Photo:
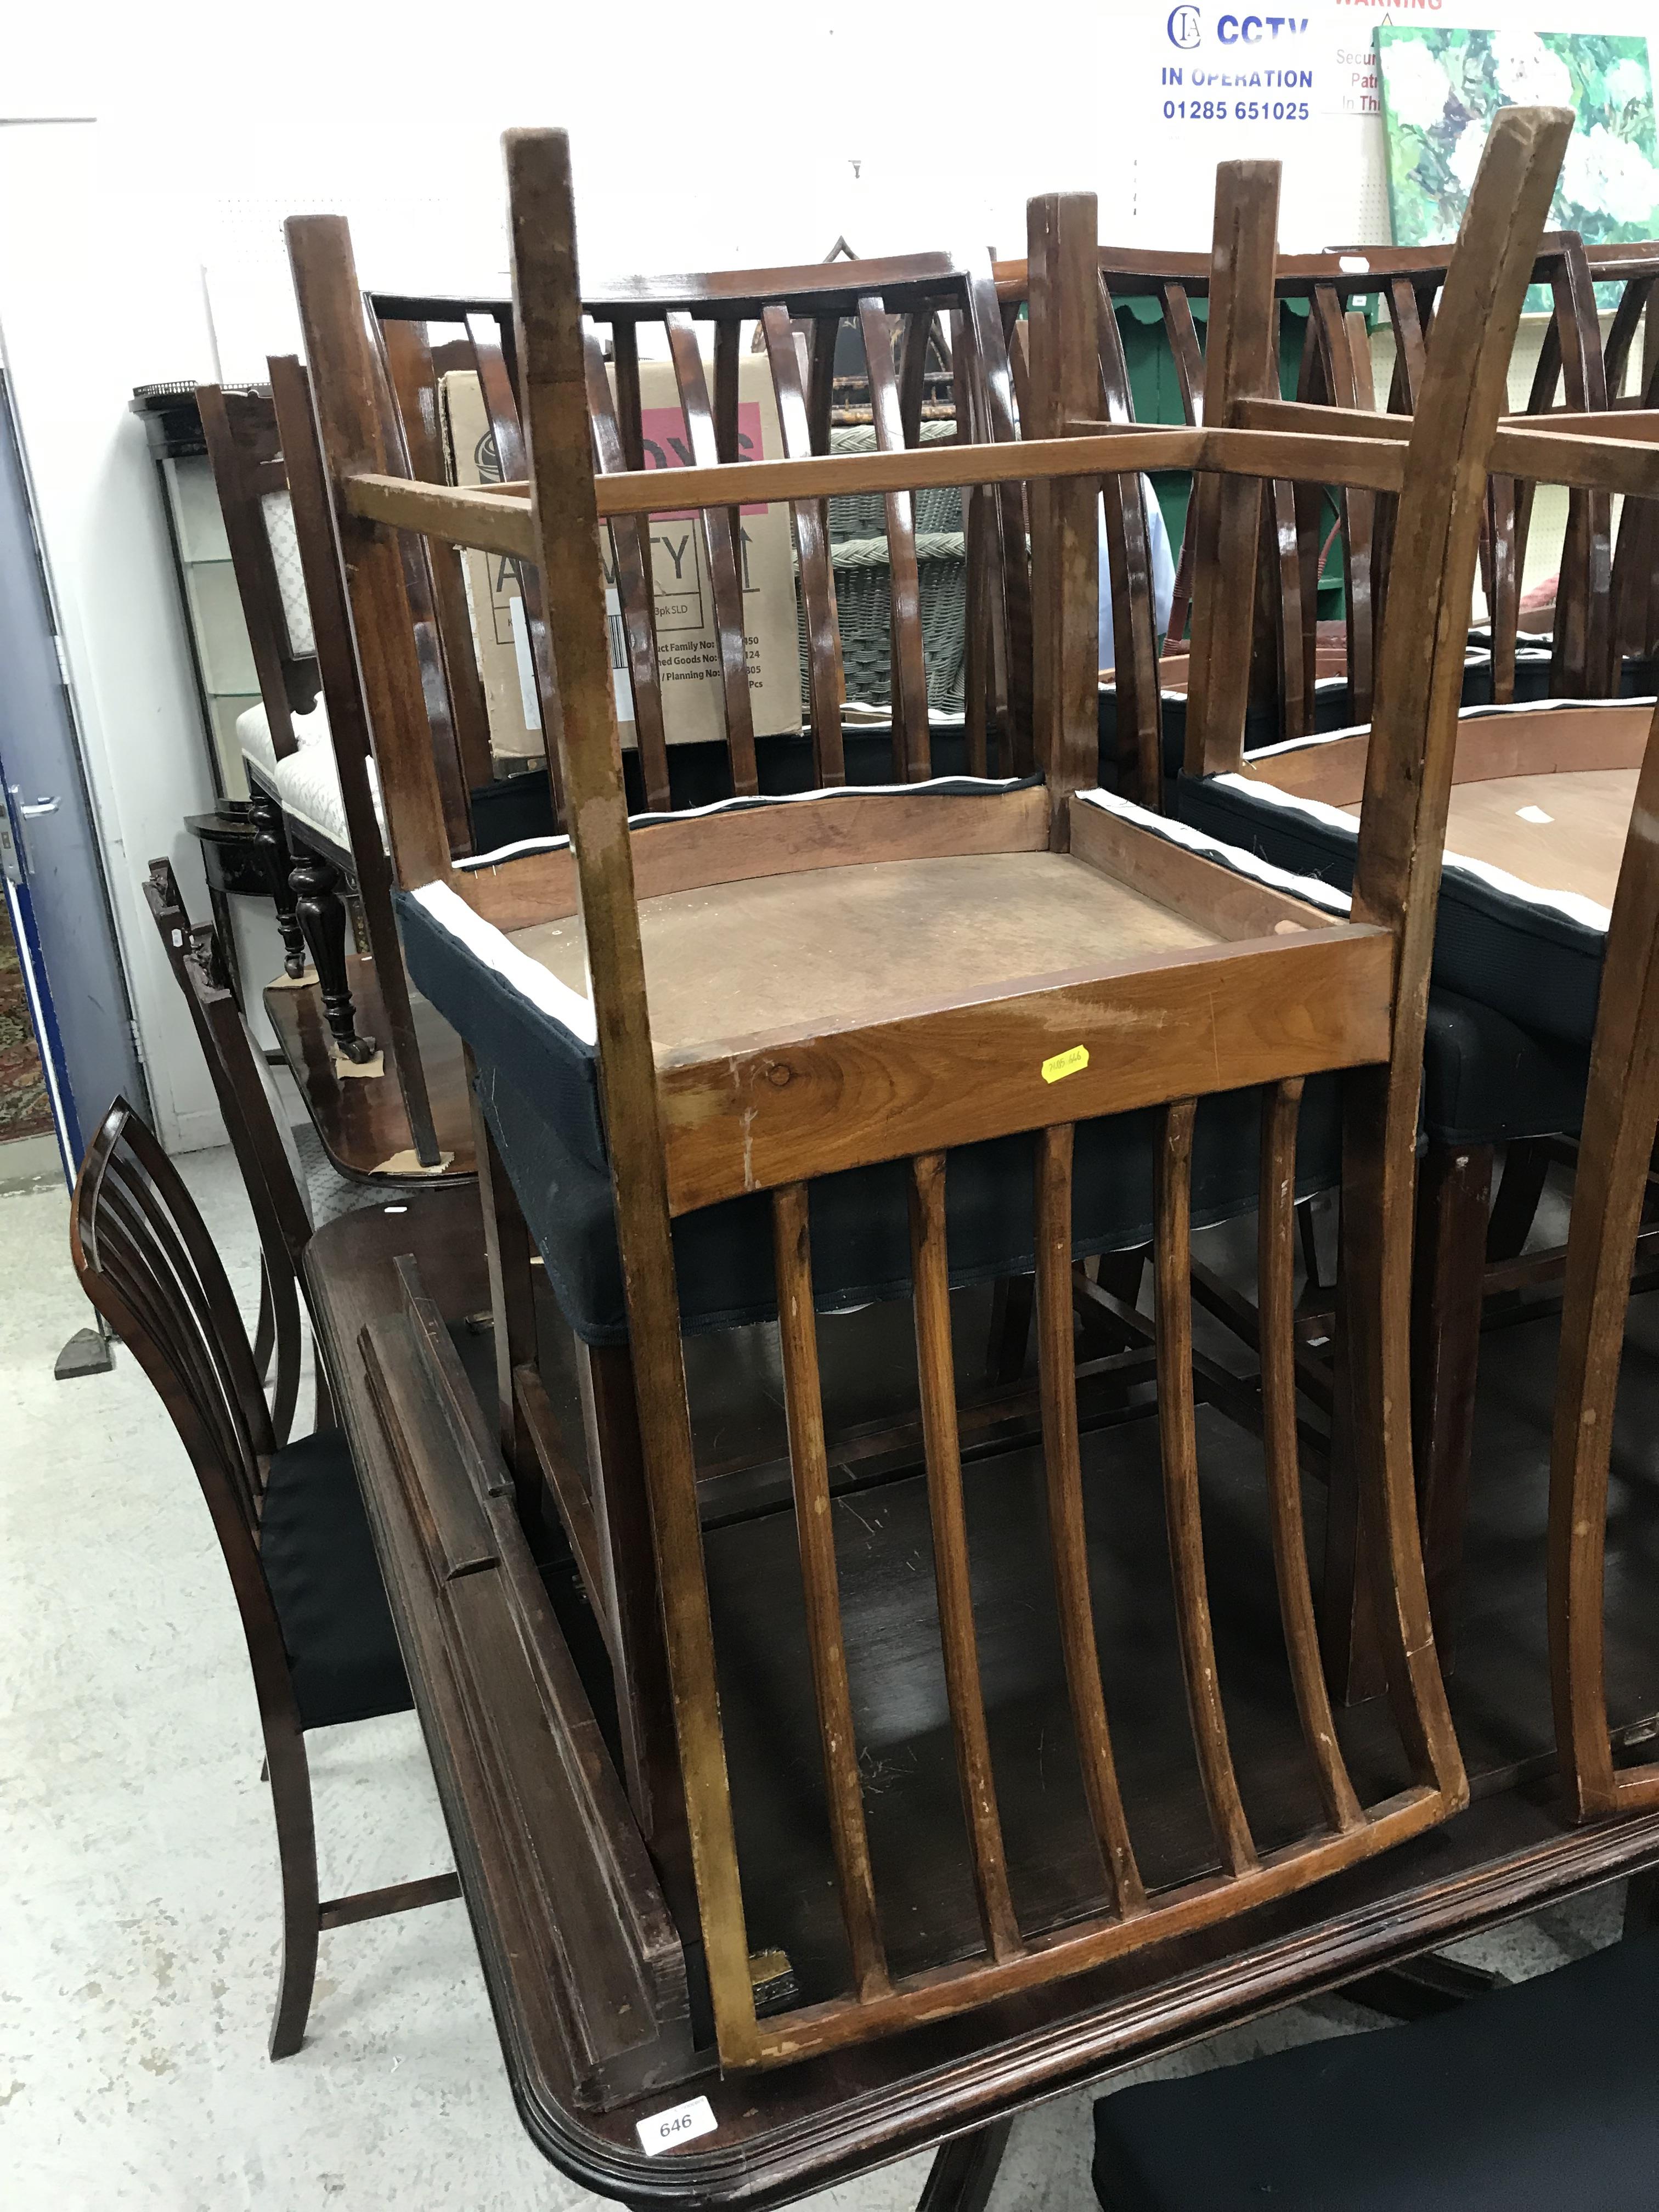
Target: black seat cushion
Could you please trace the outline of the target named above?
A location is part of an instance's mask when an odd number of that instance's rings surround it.
[[[265,1577],[281,1626],[302,1725],[309,1729],[409,1709],[412,1703],[346,1437],[329,1430],[285,1446],[271,1460],[261,1524],[260,1549]]]
[[[478,1087],[485,1114],[566,1321],[588,1343],[622,1342],[628,1334],[609,1170],[567,1143],[557,1122],[496,1068],[481,1066]],[[898,1161],[814,1179],[809,1188],[815,1299],[820,1309],[907,1295],[911,1276],[905,1165]],[[770,1197],[760,1194],[681,1216],[672,1226],[683,1326],[690,1333],[770,1318],[775,1313]],[[1033,1142],[1022,1134],[964,1147],[950,1154],[945,1183],[951,1280],[957,1286],[1034,1267]],[[1152,1160],[1158,1115],[1146,1110],[1078,1125],[1074,1163],[1074,1255],[1130,1248],[1152,1237]],[[1260,1094],[1250,1089],[1200,1101],[1194,1136],[1191,1210],[1194,1228],[1231,1218],[1256,1205]],[[1328,1188],[1340,1178],[1340,1081],[1324,1076],[1307,1083],[1298,1129],[1297,1194]]]
[[[1493,1009],[1533,1031],[1586,1048],[1593,1036],[1606,940],[1606,915],[1589,901],[1503,877],[1448,850],[1440,890],[1433,959],[1434,983]],[[1209,836],[1243,848],[1287,869],[1351,891],[1357,850],[1358,820],[1334,809],[1297,802],[1237,777],[1182,778],[1177,786],[1177,817]]]
[[[475,849],[484,853],[525,840],[551,836],[556,830],[548,772],[544,765],[473,787],[469,795]],[[672,804],[677,811],[716,803],[732,795],[730,754],[725,741],[674,744],[667,751]],[[817,782],[809,731],[760,738],[755,742],[758,787],[764,796],[806,793]],[[891,781],[896,775],[890,721],[842,726],[845,781],[853,785],[878,786]],[[962,717],[931,714],[929,747],[933,775],[952,777],[969,772],[966,732]],[[643,812],[647,803],[636,749],[623,753],[625,784],[630,812]]]
[[[1498,1143],[1553,1133],[1577,1134],[1583,1114],[1589,1076],[1589,1048],[1532,1032],[1501,1012],[1442,988],[1431,989],[1425,1042],[1424,1125],[1433,1141],[1451,1145]]]
[[[1307,2045],[1185,2079],[1142,2084],[1103,2099],[1096,2106],[1095,2185],[1104,2212],[1650,2212],[1659,2206],[1659,1936],[1642,1936],[1454,2011],[1402,2027]]]
[[[1114,791],[1123,787],[1115,686],[1109,682],[1099,688],[1097,712],[1100,779],[1104,787]],[[1167,690],[1161,695],[1161,750],[1166,791],[1182,771],[1186,738],[1187,696],[1184,691]],[[1319,732],[1332,732],[1347,726],[1352,720],[1349,689],[1346,678],[1322,678],[1316,687],[1315,727]],[[1248,752],[1274,744],[1281,733],[1277,708],[1252,704],[1247,714],[1245,747]]]
[[[1183,773],[1188,697],[1184,691],[1169,690],[1161,695],[1162,757],[1167,807],[1175,781]],[[1097,711],[1101,782],[1109,789],[1122,788],[1122,767],[1117,726],[1117,702],[1115,684],[1106,683],[1100,686]],[[1318,733],[1334,733],[1352,727],[1352,694],[1346,676],[1318,678],[1315,685],[1314,729]],[[1253,703],[1247,711],[1244,746],[1247,754],[1276,743],[1282,734],[1277,707]],[[1484,703],[1491,696],[1491,656],[1483,650],[1472,650],[1466,665],[1462,704]]]

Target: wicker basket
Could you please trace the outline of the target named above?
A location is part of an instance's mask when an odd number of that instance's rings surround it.
[[[830,503],[830,549],[839,617],[847,701],[851,704],[890,707],[890,573],[883,497],[872,495],[834,499]],[[959,492],[951,487],[915,495],[922,635],[930,711],[948,715],[962,712],[965,682],[966,560]],[[875,449],[874,432],[868,425],[833,428],[830,449],[836,453],[869,453]],[[957,434],[952,421],[924,421],[922,443],[950,442]],[[804,616],[798,596],[804,713],[810,721],[810,700],[805,692],[807,652]]]

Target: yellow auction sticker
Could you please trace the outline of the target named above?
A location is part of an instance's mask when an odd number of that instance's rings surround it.
[[[1042,1061],[1040,1073],[1046,1082],[1053,1083],[1087,1067],[1091,1057],[1086,1047],[1077,1046]]]

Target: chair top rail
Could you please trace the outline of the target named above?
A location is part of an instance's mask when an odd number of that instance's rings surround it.
[[[1273,289],[1279,299],[1307,298],[1323,288],[1360,295],[1401,276],[1415,283],[1443,282],[1453,247],[1448,244],[1419,247],[1358,246],[1277,257]],[[1102,245],[1097,266],[1110,291],[1117,297],[1154,296],[1172,283],[1199,297],[1207,297],[1212,262],[1209,252],[1186,253]],[[1024,258],[993,261],[992,274],[999,300],[1007,304],[1024,304],[1029,297],[1029,268]],[[1546,239],[1535,264],[1532,282],[1547,284],[1573,234],[1556,234]],[[1629,270],[1592,264],[1600,280],[1648,269],[1650,264],[1637,258]]]
[[[962,302],[968,279],[946,252],[929,251],[896,256],[732,270],[650,273],[603,280],[584,293],[584,312],[597,321],[654,319],[672,310],[716,314],[721,319],[758,319],[766,306],[782,303],[794,314],[854,316],[860,298],[879,292],[890,313]],[[469,315],[484,313],[511,323],[512,302],[508,297],[404,293],[369,289],[366,295],[371,312],[380,320],[465,324]]]

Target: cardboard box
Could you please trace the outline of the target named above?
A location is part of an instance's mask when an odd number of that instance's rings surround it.
[[[489,723],[492,752],[505,758],[542,757],[544,741],[532,655],[515,563],[510,556],[465,548],[461,560]],[[501,472],[478,378],[471,371],[447,374],[441,380],[441,407],[450,478],[462,487],[501,481]]]
[[[651,562],[665,733],[669,744],[724,740],[725,725],[717,630],[702,522],[696,511],[679,510],[651,516]],[[744,507],[740,513],[740,573],[752,713],[757,737],[800,732],[801,690],[791,524],[787,503]],[[690,453],[673,368],[668,362],[641,362],[640,368],[642,429],[647,469],[671,470],[690,465]],[[765,355],[750,353],[739,357],[738,447],[744,459],[781,459],[783,447],[769,367]],[[627,717],[623,742],[633,742],[632,707],[623,649],[621,620],[606,548],[608,602],[612,617],[612,659],[618,676],[618,714]],[[704,370],[712,391],[712,364]]]
[[[725,726],[717,632],[702,520],[695,511],[667,511],[649,520],[656,631],[666,739],[671,744],[724,740]],[[745,640],[756,735],[799,732],[801,696],[791,523],[787,503],[743,508],[740,542]],[[469,550],[463,557],[494,750],[501,755],[541,754],[533,667],[517,575],[512,559]],[[442,379],[443,410],[453,480],[462,485],[501,480],[477,375],[456,371]],[[667,470],[690,465],[690,448],[672,363],[644,362],[640,370],[646,466]],[[738,436],[744,458],[782,458],[782,444],[769,366],[763,355],[748,355],[739,361]],[[635,744],[632,693],[609,538],[604,547],[611,663],[621,739],[625,747]]]

